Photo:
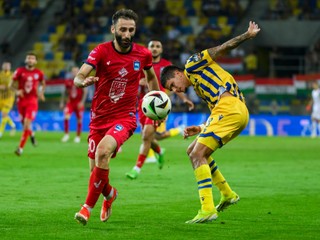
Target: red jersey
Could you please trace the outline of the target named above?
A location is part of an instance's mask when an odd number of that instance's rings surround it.
[[[166,92],[166,90],[161,84],[160,79],[161,71],[162,71],[164,67],[172,65],[173,64],[169,61],[163,58],[161,58],[159,62],[153,62],[153,67],[156,75],[158,79],[159,87],[161,91]]]
[[[166,92],[166,89],[161,85],[160,78],[161,72],[164,67],[172,65],[173,64],[169,61],[163,58],[161,58],[159,62],[153,62],[153,67],[158,80],[159,87],[161,91]],[[145,94],[149,91],[147,87],[143,86],[140,86],[139,97],[139,106],[141,106],[142,100]],[[144,75],[142,72],[142,77],[144,77]]]
[[[92,102],[91,111],[91,117],[90,128],[95,129],[103,128],[107,125],[106,120],[111,120],[125,118],[129,116],[134,116],[135,112],[138,90],[142,69],[146,70],[152,68],[152,56],[150,51],[146,48],[137,44],[133,43],[131,50],[127,53],[120,53],[115,48],[112,41],[100,44],[92,50],[87,59],[86,63],[92,66],[96,69],[96,76],[100,78],[95,84],[95,91]]]
[[[81,101],[83,97],[84,92],[83,88],[79,88],[74,85],[73,79],[66,79],[65,84],[65,86],[67,94],[68,99],[67,102],[70,103],[76,104],[80,102],[82,102]]]
[[[39,82],[45,81],[44,80],[44,75],[42,71],[36,68],[32,70],[29,70],[25,67],[20,67],[14,72],[13,79],[14,81],[18,81],[18,90],[23,90],[23,97],[18,97],[17,101],[32,103],[34,103],[38,101],[38,88]]]

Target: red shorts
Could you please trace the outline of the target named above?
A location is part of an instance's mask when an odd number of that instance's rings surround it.
[[[134,132],[137,126],[135,117],[133,118],[121,119],[115,120],[107,124],[105,128],[101,129],[92,129],[90,128],[88,139],[89,144],[88,145],[88,157],[95,160],[95,156],[96,148],[101,140],[105,135],[109,135],[113,137],[116,141],[117,143],[117,147],[114,152],[112,156],[113,159],[115,157],[117,152],[120,147]]]
[[[33,103],[27,102],[23,102],[19,101],[18,103],[17,101],[17,107],[20,117],[22,121],[25,119],[29,119],[33,121],[34,121],[38,110],[38,103],[36,102],[31,102]]]
[[[66,115],[70,115],[74,112],[76,114],[76,118],[78,119],[82,119],[83,117],[84,110],[84,106],[82,106],[79,110],[78,106],[78,103],[74,103],[68,102],[65,107],[64,110],[64,114]]]
[[[153,126],[157,127],[157,125],[155,121],[145,116],[141,109],[141,107],[138,111],[139,122],[141,126],[142,130],[144,126],[147,125],[155,125]]]

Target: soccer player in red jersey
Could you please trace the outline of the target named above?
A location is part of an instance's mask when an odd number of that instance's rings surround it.
[[[169,134],[166,131],[165,121],[163,121],[158,127],[153,120],[149,118],[144,115],[141,108],[142,100],[145,94],[149,91],[148,86],[144,78],[140,79],[140,91],[139,96],[138,115],[142,130],[142,143],[136,163],[132,170],[125,175],[131,179],[136,179],[147,157],[149,150],[151,149],[155,152],[157,159],[159,168],[162,169],[164,162],[164,151],[155,139],[156,131],[158,132],[157,135],[161,136],[161,134]],[[151,40],[148,44],[148,48],[152,54],[152,61],[155,72],[159,81],[160,78],[160,74],[162,69],[167,66],[172,65],[171,62],[161,57],[163,51],[163,47],[161,42],[157,40]],[[182,101],[188,105],[190,110],[194,109],[194,104],[188,99],[184,93],[177,93],[178,97],[182,99]],[[179,128],[171,129],[171,136],[178,135],[181,130]],[[166,92],[165,88],[163,88],[159,82],[160,90]]]
[[[64,107],[64,130],[65,134],[61,140],[63,142],[67,142],[69,139],[69,121],[72,113],[74,112],[76,116],[77,120],[77,131],[76,136],[74,140],[75,143],[79,143],[81,139],[80,140],[80,136],[82,131],[82,126],[83,114],[85,109],[84,105],[86,100],[87,94],[87,88],[79,88],[74,85],[73,80],[77,73],[78,73],[79,69],[78,67],[72,67],[71,72],[71,79],[66,79],[65,84],[65,90],[62,95],[60,106],[62,108]],[[65,106],[64,106],[65,102],[65,98],[67,95],[67,102]]]
[[[31,126],[36,116],[38,109],[38,97],[41,101],[45,101],[44,93],[45,89],[45,81],[43,72],[35,67],[37,63],[37,56],[33,53],[29,52],[26,56],[25,61],[25,67],[20,67],[14,72],[13,79],[13,87],[16,91],[17,99],[17,108],[23,124],[23,132],[20,141],[19,147],[16,149],[15,154],[19,156],[21,155],[26,142],[28,137],[32,135],[32,131]]]
[[[112,17],[112,22],[111,31],[114,36],[114,40],[100,44],[91,51],[87,59],[80,69],[74,80],[75,85],[82,88],[90,85],[95,84],[95,91],[92,102],[91,109],[91,113],[88,154],[91,172],[89,183],[88,192],[86,200],[80,211],[75,214],[75,219],[84,226],[88,221],[91,211],[94,207],[101,193],[104,197],[100,215],[100,220],[104,222],[108,220],[111,214],[111,205],[117,196],[117,190],[109,184],[109,161],[116,156],[118,148],[133,134],[137,126],[135,112],[140,78],[143,69],[146,75],[149,86],[153,90],[159,90],[159,86],[157,78],[152,65],[152,56],[149,50],[144,47],[132,42],[136,31],[136,25],[138,18],[137,14],[133,11],[129,9],[120,9]],[[95,76],[88,76],[94,68],[96,72]]]

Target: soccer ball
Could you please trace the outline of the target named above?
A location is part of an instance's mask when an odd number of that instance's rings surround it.
[[[167,117],[171,110],[171,101],[167,94],[165,92],[159,91],[150,91],[150,92],[146,94],[143,98],[142,105],[142,110],[144,114],[144,115],[153,120],[161,120]]]

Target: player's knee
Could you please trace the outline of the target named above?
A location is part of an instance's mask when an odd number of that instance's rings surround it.
[[[189,145],[187,149],[187,151],[188,157],[192,151],[194,147],[194,144],[193,143]]]
[[[106,162],[111,156],[113,152],[108,148],[103,146],[98,146],[96,150],[95,157],[96,160],[98,160],[98,162]]]
[[[193,146],[191,145],[189,145],[187,149],[187,152],[186,150],[188,157],[190,155],[193,149]]]

